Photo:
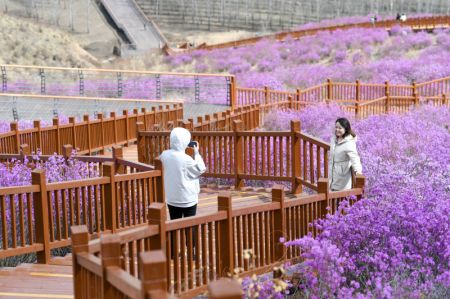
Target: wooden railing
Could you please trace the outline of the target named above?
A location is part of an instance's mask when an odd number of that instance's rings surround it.
[[[101,168],[101,176],[73,181],[53,183],[47,183],[44,171],[39,169],[32,170],[32,184],[28,186],[4,187],[0,188],[0,199],[1,241],[0,258],[8,257],[35,252],[40,263],[48,263],[50,259],[50,250],[62,247],[69,246],[71,241],[69,226],[85,224],[93,237],[103,232],[112,232],[119,231],[146,223],[148,216],[148,206],[153,202],[163,202],[164,198],[161,169],[152,167],[148,165],[123,160],[121,149],[114,148],[113,158],[74,157],[82,161],[98,163]],[[7,155],[0,160],[10,160],[15,155]],[[66,148],[66,152],[71,152],[71,147]],[[49,157],[40,157],[44,160]]]
[[[298,193],[302,191],[301,186],[305,186],[314,190],[318,190],[318,181],[320,177],[328,177],[328,152],[330,148],[328,144],[300,131],[300,122],[291,122],[291,131],[283,132],[258,132],[244,131],[243,121],[235,120],[233,131],[224,131],[216,132],[212,131],[192,132],[192,139],[198,141],[200,145],[200,152],[205,162],[207,169],[204,177],[234,179],[236,187],[242,187],[245,180],[282,181],[291,183],[292,191]],[[138,131],[138,160],[143,163],[154,164],[156,159],[162,152],[170,147],[170,131]]]
[[[224,131],[231,130],[233,121],[237,120],[241,120],[247,130],[253,130],[257,128],[261,125],[262,117],[262,110],[259,105],[249,105],[245,106],[239,107],[234,110],[228,109],[224,112],[209,114],[202,116],[198,116],[196,122],[190,117],[186,122],[181,119],[174,123],[170,121],[165,128],[156,123],[153,127],[153,131],[160,131],[166,129],[170,129],[175,126],[187,128],[192,131]],[[141,127],[139,130],[144,130]],[[143,127],[148,127],[144,125]]]
[[[447,28],[450,24],[450,16],[446,15],[447,16],[442,16],[420,17],[410,18],[406,21],[402,22],[395,20],[389,20],[379,21],[374,24],[370,22],[365,22],[353,24],[347,24],[309,29],[304,29],[293,31],[288,31],[267,35],[233,41],[212,45],[203,44],[195,49],[211,50],[252,45],[264,39],[269,39],[281,41],[289,37],[295,39],[305,36],[314,35],[321,31],[329,31],[344,30],[354,28],[381,28],[389,30],[396,25],[413,27],[411,28],[421,30],[423,29],[430,30],[438,28]],[[166,51],[166,55],[171,53]]]
[[[396,112],[404,112],[409,111],[410,107],[419,105],[423,102],[431,102],[435,105],[448,105],[448,98],[450,94],[450,77],[440,79],[418,84],[414,83],[410,85],[393,85],[386,81],[385,84],[372,84],[362,83],[357,80],[355,83],[334,82],[328,79],[326,83],[302,90],[298,89],[294,92],[271,90],[266,87],[262,89],[248,88],[237,88],[237,105],[259,104],[261,108],[260,115],[264,118],[264,114],[273,109],[289,109],[300,110],[309,105],[321,103],[335,103],[341,106],[345,110],[351,113],[354,113],[357,118],[364,118],[373,115],[395,111]]]
[[[41,127],[40,120],[34,121],[34,128],[22,130],[19,129],[17,121],[10,124],[11,132],[0,133],[0,154],[19,154],[21,144],[28,144],[33,152],[40,150],[42,154],[46,155],[56,153],[61,154],[63,150],[63,145],[68,144],[72,145],[77,149],[79,154],[90,154],[94,152],[104,151],[105,148],[115,145],[125,145],[136,140],[136,122],[142,122],[146,128],[151,129],[157,124],[163,128],[167,128],[169,122],[173,122],[183,118],[183,108],[182,104],[176,104],[171,107],[168,104],[164,109],[162,105],[159,108],[153,107],[151,111],[134,109],[132,115],[125,109],[122,115],[117,116],[115,112],[111,112],[110,116],[105,118],[102,114],[98,114],[96,119],[90,119],[89,115],[84,115],[82,122],[77,122],[75,117],[69,117],[69,124],[61,124],[58,118],[53,118],[53,125],[48,127]]]
[[[239,267],[241,276],[269,272],[277,265],[300,256],[298,248],[285,247],[282,239],[287,241],[303,237],[309,233],[317,234],[319,232],[309,224],[329,213],[334,213],[342,200],[350,199],[350,205],[362,197],[365,177],[359,176],[354,189],[338,192],[328,192],[328,179],[320,179],[318,194],[287,200],[282,186],[275,186],[272,190],[272,201],[244,208],[233,208],[233,198],[227,193],[219,193],[216,212],[180,219],[166,221],[166,205],[156,203],[150,204],[148,224],[128,231],[103,237],[99,240],[88,241],[88,230],[84,228],[74,227],[73,253],[75,298],[84,298],[80,295],[92,291],[98,296],[114,290],[131,298],[145,298],[135,295],[149,290],[144,288],[144,281],[148,284],[165,281],[163,290],[188,299],[201,293],[215,280],[226,276]],[[94,279],[108,281],[102,288],[89,288]],[[145,268],[153,260],[153,278],[148,277]],[[154,252],[151,259],[148,250],[162,250],[157,256]],[[154,289],[162,290],[153,284]],[[110,270],[113,265],[115,274]]]

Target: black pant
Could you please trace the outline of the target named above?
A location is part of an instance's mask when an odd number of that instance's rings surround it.
[[[197,208],[197,204],[193,206],[184,208],[180,207],[173,206],[168,204],[169,213],[170,217],[171,220],[194,216],[196,215]],[[195,226],[192,231],[193,251],[194,257],[195,259],[196,237],[197,233],[197,229]],[[171,236],[171,257],[173,260],[175,247],[174,244],[174,238],[175,236],[174,231]],[[189,237],[187,231],[186,232],[186,244],[188,247]],[[181,250],[182,254],[184,254],[183,250]]]
[[[180,207],[173,206],[168,204],[168,207],[171,221],[172,220],[177,219],[185,217],[196,216],[197,204],[193,206],[184,208]]]

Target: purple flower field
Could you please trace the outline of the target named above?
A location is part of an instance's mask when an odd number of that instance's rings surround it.
[[[408,28],[394,26],[391,37],[385,29],[358,29],[340,30],[332,32],[324,31],[314,36],[308,36],[297,40],[287,39],[283,42],[277,42],[269,40],[263,40],[254,45],[234,49],[230,48],[211,51],[198,50],[188,54],[182,54],[168,57],[165,62],[175,69],[186,69],[199,72],[225,72],[237,75],[238,86],[260,88],[266,85],[275,90],[311,87],[324,82],[327,78],[342,82],[351,82],[357,79],[363,82],[382,83],[387,80],[393,84],[409,84],[413,81],[420,82],[444,77],[450,75],[450,30],[438,30],[431,34],[420,32],[414,33]]]
[[[345,215],[337,214],[315,224],[323,232],[315,239],[311,236],[286,242],[286,246],[299,246],[302,250],[305,262],[290,267],[288,271],[301,273],[302,279],[298,292],[301,298],[447,298],[450,290],[450,197],[450,153],[447,148],[450,143],[450,107],[440,108],[425,106],[403,115],[392,114],[375,116],[357,122],[336,106],[312,106],[302,112],[278,111],[268,116],[265,126],[275,130],[288,130],[290,120],[301,120],[303,130],[325,140],[330,139],[334,122],[338,116],[348,116],[358,136],[358,147],[363,165],[363,172],[367,179],[366,197],[350,208],[342,205]],[[266,287],[268,283],[263,281],[260,288]]]

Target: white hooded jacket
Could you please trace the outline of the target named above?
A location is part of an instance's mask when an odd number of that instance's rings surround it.
[[[164,171],[164,185],[166,200],[167,204],[177,207],[190,207],[198,203],[198,194],[200,193],[199,178],[207,169],[202,158],[198,152],[195,153],[195,159],[184,153],[191,139],[191,135],[189,131],[183,128],[175,128],[171,131],[170,138],[170,149],[165,151],[160,155],[160,159],[163,165]]]
[[[330,144],[330,156],[328,169],[329,173],[330,189],[338,191],[352,188],[352,180],[351,167],[358,174],[362,174],[362,167],[359,156],[357,152],[356,144],[357,138],[350,135],[347,135],[344,139],[339,142],[337,142],[335,137],[332,137]]]

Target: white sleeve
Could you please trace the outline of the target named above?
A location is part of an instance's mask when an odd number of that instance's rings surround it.
[[[204,162],[200,154],[195,154],[195,160],[190,157],[186,161],[185,168],[186,166],[186,174],[187,178],[192,179],[196,179],[198,178],[206,171],[206,167]]]
[[[358,154],[355,142],[351,142],[348,149],[347,154],[349,156],[353,169],[356,173],[357,174],[362,174],[362,167],[359,154]]]
[[[333,157],[334,143],[334,138],[331,138],[330,143],[330,147],[328,159],[328,174],[327,172],[328,177],[330,180],[331,182],[332,174],[332,161]]]

